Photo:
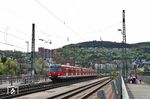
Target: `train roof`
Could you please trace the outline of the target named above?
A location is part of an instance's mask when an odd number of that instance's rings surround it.
[[[75,67],[73,66],[65,65],[61,65],[61,66],[66,67]]]
[[[93,70],[95,69],[89,68],[85,68],[84,66],[84,68],[76,66],[65,65],[59,64],[52,64],[49,66],[59,66],[71,68],[82,69]]]

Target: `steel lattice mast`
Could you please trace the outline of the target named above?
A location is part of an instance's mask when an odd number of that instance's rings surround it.
[[[31,76],[34,75],[34,71],[33,68],[34,64],[35,50],[35,24],[33,22],[32,27],[32,43],[31,47],[32,45],[31,52]]]
[[[128,72],[127,62],[126,51],[127,53],[126,46],[126,31],[125,18],[125,10],[123,10],[122,15],[123,13],[122,18],[123,16],[122,25],[122,31],[123,39],[122,46],[123,44],[122,51],[122,56],[123,66],[122,71],[124,80],[127,80],[127,70]]]

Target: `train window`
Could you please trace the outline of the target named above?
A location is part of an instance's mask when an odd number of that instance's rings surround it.
[[[50,66],[50,71],[54,71],[54,67],[52,66]]]
[[[68,73],[70,73],[70,69],[68,67]]]
[[[73,71],[74,70],[70,69],[70,73],[73,73]]]
[[[68,73],[68,68],[65,68],[64,71],[66,73]]]
[[[73,73],[76,73],[76,70],[73,70]]]
[[[66,73],[66,69],[64,67],[64,73]]]
[[[78,73],[76,74],[79,74],[79,70],[75,71]]]
[[[50,71],[52,72],[56,72],[61,71],[61,66],[56,64],[57,65],[50,66]]]

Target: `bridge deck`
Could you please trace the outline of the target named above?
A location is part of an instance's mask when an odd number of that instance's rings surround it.
[[[150,99],[150,85],[143,82],[142,83],[142,84],[137,83],[139,84],[126,84],[127,89],[129,96],[130,99]]]

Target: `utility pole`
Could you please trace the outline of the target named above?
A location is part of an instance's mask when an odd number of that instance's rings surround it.
[[[35,59],[34,61],[35,55],[35,24],[33,22],[32,27],[32,43],[31,47],[32,45],[31,50],[31,78],[34,74],[34,70],[33,69],[34,63]]]
[[[126,32],[125,19],[125,10],[123,10],[122,15],[123,18],[122,23],[122,32],[123,38],[122,47],[123,45],[122,52],[122,58],[123,66],[122,71],[124,80],[127,80],[127,73],[128,69],[127,64],[126,51],[127,53],[126,48]]]

